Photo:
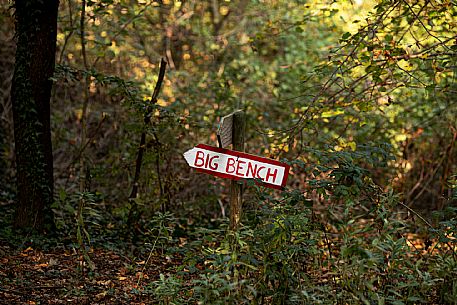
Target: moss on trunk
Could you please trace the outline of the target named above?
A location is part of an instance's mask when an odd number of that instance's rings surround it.
[[[46,222],[52,223],[52,213],[50,213],[50,206],[53,200],[53,162],[50,123],[50,99],[52,84],[50,78],[54,72],[56,44],[58,0],[16,0],[14,5],[15,9],[17,45],[15,67],[11,94],[13,110],[16,157],[18,202],[15,219],[15,227],[32,227],[41,230]]]

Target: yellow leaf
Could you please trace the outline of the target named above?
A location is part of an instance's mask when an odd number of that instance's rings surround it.
[[[226,6],[221,6],[219,10],[220,14],[224,16],[228,14],[229,12],[229,8]]]
[[[321,114],[322,119],[323,118],[327,118],[332,117],[339,115],[344,114],[344,111],[340,110],[329,110],[331,111],[326,111]]]

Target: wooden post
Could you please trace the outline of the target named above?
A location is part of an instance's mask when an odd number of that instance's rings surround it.
[[[242,199],[243,185],[231,180],[230,197],[230,229],[234,231],[237,229],[240,221],[242,210]],[[243,111],[237,111],[233,113],[232,138],[233,150],[240,151],[244,152],[245,148],[245,115]]]

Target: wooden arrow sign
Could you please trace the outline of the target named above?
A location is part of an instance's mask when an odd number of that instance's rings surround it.
[[[262,181],[261,184],[267,187],[278,189],[282,189],[286,184],[290,167],[289,165],[274,160],[253,155],[242,152],[236,151],[200,144],[192,149],[185,152],[184,157],[189,166],[195,168],[199,171],[212,175],[233,180],[248,179],[258,179]]]

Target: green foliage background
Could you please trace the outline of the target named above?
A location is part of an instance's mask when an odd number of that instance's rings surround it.
[[[114,229],[124,230],[132,203],[129,199],[141,131],[146,130],[148,142],[139,183],[139,196],[135,201],[140,208],[137,222],[155,241],[150,253],[181,253],[183,248],[177,246],[183,234],[189,241],[185,249],[185,264],[173,274],[146,284],[145,291],[164,304],[199,302],[203,304],[290,304],[399,304],[440,303],[453,304],[457,301],[455,234],[457,109],[456,104],[457,4],[453,1],[285,1],[281,0],[249,1],[185,1],[111,0],[87,1],[85,24],[87,68],[81,53],[80,1],[68,0],[60,4],[57,65],[52,104],[52,116],[57,198],[54,207],[59,228],[72,231],[79,197],[90,198],[84,212],[87,240],[116,240]],[[248,183],[245,199],[244,227],[234,236],[224,233],[228,182],[189,170],[181,154],[198,143],[217,145],[215,134],[219,118],[241,107],[247,113],[247,152],[287,161],[293,166],[287,189],[276,193]],[[143,117],[155,85],[162,56],[169,64],[158,103],[153,105],[152,124],[144,126]],[[86,144],[81,139],[85,78],[89,79]],[[85,158],[86,194],[78,193],[81,158]],[[191,294],[181,293],[184,285],[192,285]],[[172,214],[157,213],[164,204]],[[423,240],[423,247],[413,245],[415,239]]]

